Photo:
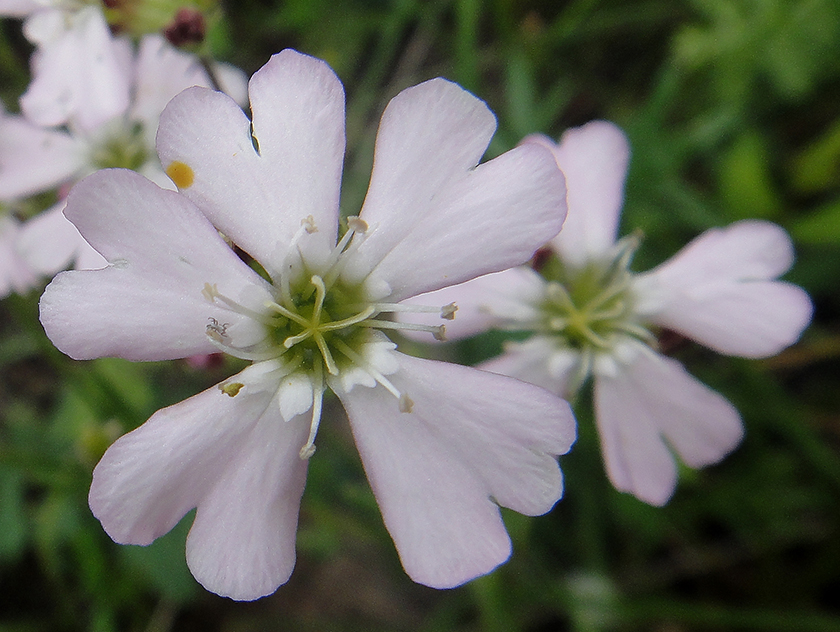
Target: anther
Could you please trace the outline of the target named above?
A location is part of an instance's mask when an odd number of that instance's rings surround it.
[[[318,231],[318,229],[313,216],[311,214],[301,220],[301,225],[308,234],[312,234]]]
[[[413,409],[414,403],[405,393],[400,395],[398,405],[400,412],[405,413],[411,413]]]
[[[441,318],[448,320],[452,320],[455,318],[455,314],[458,308],[456,304],[453,302],[440,308],[440,314]]]
[[[364,234],[368,231],[369,227],[366,221],[361,218],[357,216],[351,216],[347,218],[348,229],[356,233]]]

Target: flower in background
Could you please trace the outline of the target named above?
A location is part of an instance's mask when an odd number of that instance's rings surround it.
[[[384,332],[404,326],[388,318],[402,299],[524,262],[562,226],[565,191],[562,176],[549,151],[531,143],[476,167],[495,129],[495,119],[485,104],[454,84],[438,78],[403,91],[388,104],[381,121],[369,191],[359,217],[349,218],[343,236],[339,230],[339,194],[344,148],[344,92],[335,74],[322,61],[288,50],[274,56],[250,81],[251,120],[229,96],[195,87],[174,98],[161,117],[157,146],[161,161],[181,192],[165,191],[130,170],[104,170],[85,179],[70,193],[66,214],[110,264],[102,270],[61,272],[49,285],[41,301],[41,319],[49,336],[61,350],[76,359],[117,356],[133,360],[173,359],[220,350],[254,363],[218,386],[163,410],[110,447],[95,469],[89,499],[93,512],[116,542],[146,544],[170,530],[191,508],[198,508],[187,542],[187,561],[194,575],[209,590],[238,599],[254,599],[274,591],[291,573],[300,500],[321,417],[324,391],[329,387],[344,404],[367,475],[407,573],[418,583],[450,588],[491,570],[511,554],[499,505],[533,516],[550,510],[563,491],[556,456],[566,452],[574,439],[574,422],[567,403],[538,387],[503,376],[400,354]],[[439,323],[415,328],[440,336],[452,306],[434,307]],[[220,232],[261,264],[262,276],[236,256]]]
[[[173,49],[159,35],[143,37],[136,55],[132,55],[127,42],[109,49],[115,62],[123,55],[119,82],[112,83],[108,75],[101,77],[115,96],[104,101],[88,100],[66,122],[66,127],[43,127],[22,116],[0,113],[0,200],[9,202],[68,185],[100,168],[121,167],[137,170],[162,186],[172,186],[161,167],[153,148],[159,116],[167,102],[181,90],[196,85],[209,86],[212,82],[196,57]],[[36,273],[51,275],[73,263],[79,270],[105,266],[105,260],[89,246],[62,214],[64,200],[27,222],[21,228],[17,247],[21,256]],[[218,63],[216,68],[224,88],[242,103],[246,98],[245,76],[239,70]],[[115,111],[109,106],[115,102],[123,105]]]
[[[610,122],[597,121],[566,132],[558,145],[543,136],[529,137],[523,144],[550,147],[566,177],[568,214],[563,230],[547,245],[553,256],[536,271],[528,267],[515,268],[407,301],[422,303],[457,300],[459,317],[448,329],[449,338],[461,338],[492,328],[532,332],[529,340],[508,343],[504,354],[483,364],[481,368],[526,380],[571,399],[590,376],[594,377],[595,414],[608,476],[615,487],[653,505],[662,505],[672,496],[677,478],[675,455],[688,466],[697,468],[717,462],[738,445],[744,432],[738,411],[724,398],[689,375],[680,363],[657,352],[656,328],[670,329],[724,354],[755,358],[773,355],[796,341],[810,320],[812,308],[808,295],[798,287],[776,279],[793,265],[792,243],[783,229],[766,221],[745,221],[703,233],[671,259],[648,273],[634,274],[628,268],[640,238],[634,234],[615,242],[630,148],[622,131]]]
[[[21,100],[21,110],[31,122],[44,127],[59,126],[73,120],[89,130],[125,110],[129,106],[128,90],[130,77],[125,68],[129,53],[125,42],[113,38],[100,6],[63,0],[0,0],[0,15],[24,19],[24,34],[36,48],[31,61],[33,80]]]
[[[19,229],[19,223],[12,217],[1,214],[4,209],[0,208],[0,299],[13,292],[24,292],[33,286],[37,278],[28,265],[21,259],[16,248]]]

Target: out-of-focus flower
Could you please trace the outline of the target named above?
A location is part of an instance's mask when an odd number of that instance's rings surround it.
[[[135,58],[129,56],[121,77],[131,81],[120,85],[124,107],[116,112],[96,101],[90,101],[66,122],[66,127],[42,127],[21,116],[0,113],[0,200],[9,201],[23,198],[71,183],[100,168],[119,167],[137,170],[162,186],[172,186],[162,169],[153,148],[159,116],[167,102],[181,90],[195,85],[210,86],[210,81],[205,70],[194,56],[175,50],[159,36],[147,36],[141,42]],[[72,261],[79,270],[105,266],[105,260],[91,249],[62,214],[62,201],[50,209],[25,223],[20,232],[18,247],[22,257],[40,274],[51,275],[67,266]],[[217,68],[224,87],[240,102],[246,101],[245,76],[238,70],[219,64]]]
[[[24,18],[24,34],[36,47],[31,62],[33,79],[21,100],[21,109],[28,119],[38,125],[47,127],[62,125],[72,120],[86,129],[92,129],[126,110],[129,104],[130,73],[126,69],[130,52],[127,42],[113,39],[100,7],[82,2],[69,2],[65,0],[0,0],[0,15]]]
[[[414,580],[435,587],[452,587],[489,571],[509,557],[510,545],[498,505],[532,516],[548,511],[563,493],[556,456],[566,452],[574,439],[574,422],[567,404],[541,388],[499,375],[403,355],[382,332],[402,326],[387,318],[404,298],[521,263],[562,226],[565,193],[563,179],[549,151],[529,144],[476,167],[496,127],[487,105],[449,81],[435,79],[403,91],[388,104],[380,124],[370,188],[359,217],[347,219],[347,232],[339,232],[339,194],[344,148],[344,93],[338,78],[322,61],[288,50],[273,57],[249,82],[252,120],[226,95],[197,87],[179,94],[163,112],[157,141],[161,161],[181,192],[165,191],[130,170],[102,170],[78,184],[70,194],[66,214],[110,264],[103,270],[62,272],[49,285],[41,301],[41,319],[58,348],[78,360],[109,355],[135,360],[172,359],[221,350],[254,363],[218,386],[161,411],[110,447],[94,472],[89,504],[109,535],[120,543],[147,544],[173,527],[191,508],[198,507],[187,543],[187,560],[194,575],[209,590],[238,599],[254,599],[274,591],[291,574],[300,499],[322,412],[323,393],[328,386],[343,403],[371,486],[406,570]],[[218,231],[261,264],[268,280],[241,261]],[[436,323],[418,329],[440,335],[443,327]],[[452,317],[451,306],[433,308],[443,318]]]
[[[447,331],[450,339],[468,336],[490,328],[533,332],[533,336],[523,342],[509,343],[504,354],[480,367],[528,381],[572,398],[589,376],[594,376],[595,413],[608,475],[615,487],[657,506],[670,499],[678,479],[674,453],[687,465],[696,468],[718,462],[740,442],[744,430],[737,410],[725,399],[689,375],[679,362],[656,352],[655,328],[667,328],[725,354],[753,358],[771,356],[796,341],[810,320],[812,308],[807,294],[797,286],[775,280],[793,264],[793,249],[789,237],[779,226],[763,221],[745,221],[705,232],[670,260],[644,275],[631,273],[628,266],[640,239],[635,234],[615,242],[630,148],[623,133],[611,123],[599,121],[566,132],[558,146],[544,136],[526,138],[525,145],[537,144],[550,148],[567,179],[568,217],[563,229],[547,246],[554,255],[536,271],[529,267],[515,268],[407,301],[423,303],[457,300],[459,317]]]
[[[38,278],[35,274],[19,255],[16,247],[19,224],[14,218],[6,215],[0,215],[0,298],[7,296],[11,292],[23,292],[31,288]]]

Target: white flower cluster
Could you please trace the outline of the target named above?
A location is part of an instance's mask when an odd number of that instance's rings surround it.
[[[138,171],[161,186],[172,186],[160,167],[154,148],[158,119],[166,103],[181,90],[195,85],[210,87],[213,81],[198,58],[175,48],[159,35],[145,35],[136,48],[127,37],[113,37],[99,4],[58,0],[0,0],[0,15],[24,18],[24,33],[36,47],[32,60],[33,80],[20,100],[21,114],[9,114],[0,109],[0,208],[6,211],[0,219],[0,295],[30,289],[41,275],[50,276],[72,264],[76,269],[94,269],[107,265],[104,259],[86,243],[62,214],[68,188],[86,175],[103,168],[126,168]],[[239,103],[247,102],[246,77],[241,71],[223,64],[213,64],[217,80]],[[59,201],[52,207],[20,223],[12,211],[22,206],[29,197],[55,191]]]

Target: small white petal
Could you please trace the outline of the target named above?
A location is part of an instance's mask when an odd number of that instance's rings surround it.
[[[792,243],[784,230],[771,223],[759,221],[741,221],[726,228],[706,231],[670,260],[635,280],[635,292],[639,299],[638,311],[650,314],[653,321],[723,353],[748,357],[763,357],[777,353],[797,340],[810,321],[812,310],[811,300],[803,290],[790,284],[772,280],[789,268],[793,260]]]
[[[591,260],[603,258],[610,250],[615,242],[620,212],[623,205],[623,189],[630,153],[629,143],[621,129],[608,121],[593,121],[581,127],[567,130],[562,136],[558,145],[541,136],[526,138],[526,142],[537,142],[552,149],[558,165],[566,176],[568,215],[562,230],[552,241],[552,245],[567,264],[579,267]]]
[[[5,115],[0,110],[0,199],[8,201],[33,195],[58,186],[78,175],[85,167],[84,146],[65,132],[38,127],[20,116]]]
[[[690,467],[700,467],[717,462],[737,446],[744,433],[738,412],[727,400],[689,375],[679,362],[640,348],[631,363],[614,375],[597,374],[595,381],[595,410],[608,476],[616,488],[630,493],[651,505],[664,505],[671,496],[676,485],[676,467],[669,445]]]
[[[277,399],[281,415],[284,420],[289,420],[310,410],[313,403],[313,386],[312,379],[303,372],[293,372],[280,380]]]
[[[537,385],[561,396],[571,396],[567,388],[571,377],[580,364],[580,357],[578,353],[567,348],[558,346],[555,339],[547,336],[535,335],[523,342],[511,342],[506,345],[504,353],[478,365],[480,369],[516,378],[529,383]]]
[[[18,238],[18,222],[9,216],[0,216],[0,297],[4,297],[13,291],[18,292],[23,292],[34,286],[37,280],[36,275],[20,256],[16,247]]]
[[[57,11],[37,14],[27,21],[28,36],[35,35],[35,18],[47,20],[48,14],[56,14],[59,20],[71,19],[71,28],[45,41],[45,29],[38,28],[37,36],[42,38],[41,46],[33,60],[33,80],[20,100],[22,110],[30,120],[44,126],[60,125],[70,122],[85,130],[94,130],[102,123],[125,113],[129,104],[130,78],[123,65],[120,46],[116,44],[101,12],[95,7],[86,7],[67,18]]]

